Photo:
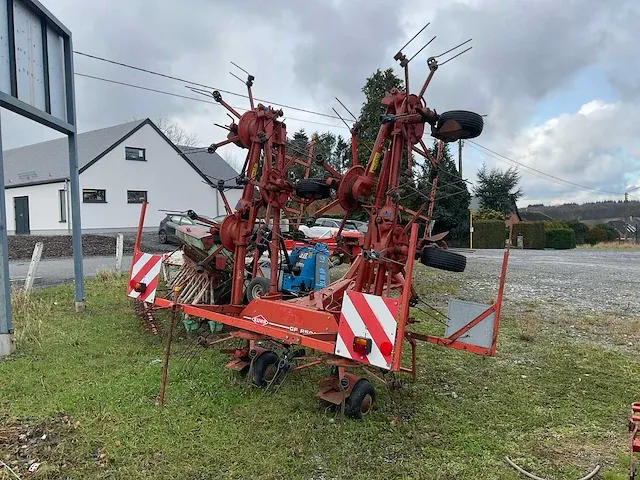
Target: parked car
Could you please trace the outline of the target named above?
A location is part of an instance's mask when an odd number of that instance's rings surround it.
[[[362,233],[366,233],[368,229],[368,222],[361,221],[355,220],[349,220],[347,221],[352,223],[356,226],[357,230],[361,232]]]
[[[308,225],[301,225],[299,228],[308,238],[329,238],[335,236],[339,229],[341,223],[341,219],[325,218],[317,218],[313,226],[309,227]],[[359,231],[356,223],[351,220],[347,220],[342,231]]]
[[[172,243],[176,244],[179,243],[176,233],[176,228],[181,225],[194,225],[199,223],[182,214],[176,214],[172,213],[166,215],[164,219],[160,223],[158,231],[158,236],[160,243],[164,244],[168,243]]]

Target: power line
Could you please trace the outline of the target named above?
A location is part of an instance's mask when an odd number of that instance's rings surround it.
[[[196,86],[218,91],[223,93],[249,99],[248,95],[226,90],[203,84],[167,74],[124,63],[79,51],[74,51],[75,54],[127,68],[138,71],[185,83]],[[288,105],[254,97],[255,100],[267,103],[284,108],[334,119],[339,120],[341,119],[336,116],[298,107]]]
[[[532,172],[535,172],[545,177],[557,181],[554,183],[563,182],[560,184],[573,186],[585,190],[596,191],[594,192],[616,195],[623,195],[623,193],[606,191],[572,182],[539,170],[517,161],[510,158],[475,142],[471,140],[467,140],[475,149],[491,157],[500,161],[504,161],[505,160],[514,164],[522,167],[530,171],[529,173],[536,174]]]
[[[75,72],[77,76],[96,80],[142,90],[161,94],[194,101],[220,106],[217,102],[195,97],[188,96],[144,86],[105,78],[87,74]],[[288,117],[289,120],[326,126],[345,129],[346,127],[340,125],[336,125],[319,122]],[[242,107],[234,107],[235,110],[247,111],[247,109]]]

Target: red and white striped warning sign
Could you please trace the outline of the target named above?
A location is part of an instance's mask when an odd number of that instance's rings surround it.
[[[127,289],[127,296],[134,298],[150,303],[154,302],[160,272],[164,256],[145,253],[137,251],[133,257],[130,279]],[[134,287],[137,282],[142,286],[141,291],[136,291]]]
[[[348,358],[387,369],[391,366],[393,349],[395,342],[397,323],[396,319],[398,310],[398,299],[384,297],[352,291],[347,291],[343,298],[342,308],[335,351],[336,355]],[[354,350],[354,341],[356,337],[371,339],[371,351],[367,354],[363,354]]]

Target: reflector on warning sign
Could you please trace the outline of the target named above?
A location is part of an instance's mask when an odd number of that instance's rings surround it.
[[[127,289],[127,296],[150,303],[154,302],[159,276],[164,256],[145,253],[139,251],[134,254],[132,269]]]

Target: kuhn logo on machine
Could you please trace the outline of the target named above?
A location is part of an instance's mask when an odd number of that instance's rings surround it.
[[[263,316],[262,315],[258,315],[251,318],[251,319],[255,324],[262,325],[264,326],[269,324],[268,320]]]

